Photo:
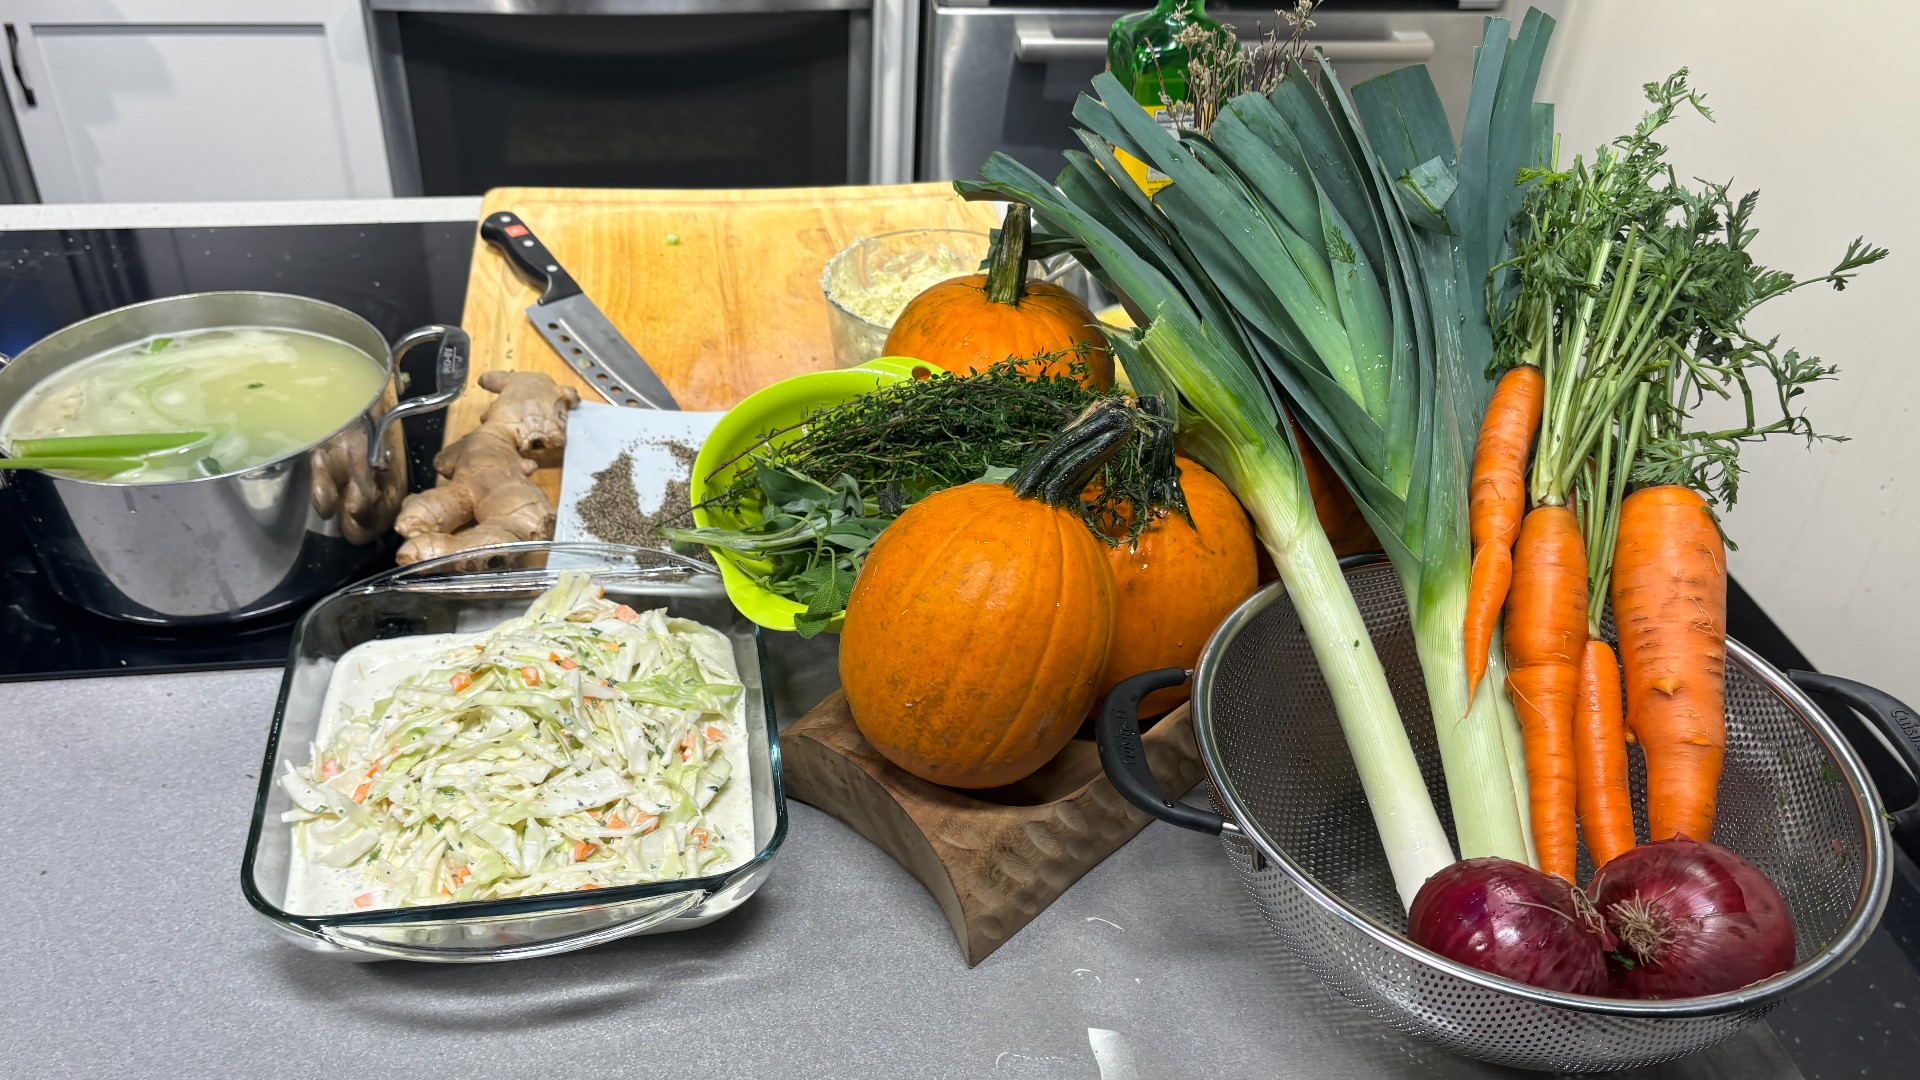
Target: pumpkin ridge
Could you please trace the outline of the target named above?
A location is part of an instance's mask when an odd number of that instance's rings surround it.
[[[1031,666],[1037,671],[1050,670],[1050,662],[1057,643],[1061,640],[1061,621],[1058,614],[1067,598],[1068,585],[1065,573],[1054,574],[1055,584],[1054,610],[1057,616],[1048,623],[1047,635],[1039,651],[1039,661]],[[1004,725],[992,747],[992,758],[998,759],[1004,756],[1008,742],[1016,736],[1034,734],[1034,718],[1027,715],[1033,696],[1033,684],[1029,682],[1019,701],[1019,708],[1014,714],[1021,722]],[[1049,523],[1054,526],[1055,546],[1055,564],[1064,570],[1069,545],[1062,539],[1060,514],[1048,514]]]

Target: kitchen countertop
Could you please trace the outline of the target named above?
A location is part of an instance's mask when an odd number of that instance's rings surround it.
[[[0,955],[0,1076],[337,1075],[343,1062],[376,1061],[407,1076],[518,1077],[560,1065],[569,1073],[871,1077],[1457,1077],[1524,1076],[1435,1052],[1377,1026],[1320,987],[1272,939],[1215,843],[1154,823],[976,969],[966,968],[937,905],[905,872],[836,820],[791,803],[791,835],[765,888],[737,913],[708,928],[511,965],[353,964],[307,954],[279,940],[238,894],[239,859],[278,681],[275,670],[0,684],[0,817],[11,856],[0,878],[7,946]],[[1853,964],[1726,1045],[1639,1076],[1757,1078],[1822,1077],[1907,1075],[1920,1042],[1920,875],[1906,862],[1883,924]],[[478,198],[310,203],[0,207],[0,231],[473,220]],[[792,719],[833,686],[832,642],[778,636],[771,665],[781,716]]]
[[[1130,1080],[1165,1077],[1477,1077],[1521,1075],[1467,1061],[1396,1036],[1329,994],[1271,938],[1216,843],[1155,822],[977,968],[968,969],[934,900],[903,870],[845,826],[803,805],[791,804],[791,834],[765,887],[740,910],[710,927],[510,965],[447,966],[350,962],[306,953],[280,940],[239,895],[239,862],[279,674],[254,671],[0,685],[0,810],[11,854],[1,877],[9,945],[0,956],[0,1073],[9,1076],[270,1076],[336,1078],[343,1064],[379,1061],[382,1075],[521,1078],[562,1066],[568,1075],[1092,1078]],[[1731,1043],[1640,1076],[1766,1080],[1799,1076],[1768,1029],[1757,1025]],[[779,702],[787,717],[832,684],[832,639],[806,644],[787,636],[772,659]]]
[[[228,202],[125,204],[0,204],[0,231],[64,229],[199,228],[316,224],[353,224],[477,220],[482,200],[477,196],[388,199],[244,201]]]

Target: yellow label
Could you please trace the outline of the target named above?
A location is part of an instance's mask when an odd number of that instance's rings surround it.
[[[1116,148],[1117,159],[1128,174],[1150,198],[1173,183],[1168,176],[1156,168]],[[1164,105],[1144,106],[1146,112],[1172,135],[1177,133],[1174,121]]]

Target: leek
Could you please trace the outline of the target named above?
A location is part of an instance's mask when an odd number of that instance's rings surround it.
[[[1466,513],[1469,446],[1491,388],[1484,371],[1493,349],[1487,311],[1507,302],[1507,224],[1526,195],[1520,171],[1546,163],[1552,113],[1531,99],[1552,21],[1533,11],[1512,43],[1506,20],[1490,19],[1476,61],[1467,127],[1457,147],[1425,68],[1401,69],[1346,94],[1322,57],[1317,84],[1297,69],[1267,94],[1242,94],[1223,107],[1209,132],[1170,134],[1144,115],[1111,76],[1100,76],[1074,109],[1088,153],[1072,153],[1055,186],[999,154],[961,191],[1032,204],[1055,244],[1070,240],[1091,269],[1153,322],[1142,338],[1119,349],[1131,379],[1170,382],[1182,397],[1182,438],[1246,503],[1310,630],[1328,681],[1355,679],[1338,707],[1357,761],[1373,753],[1355,734],[1376,731],[1395,716],[1359,663],[1330,666],[1355,640],[1333,617],[1334,602],[1302,538],[1316,531],[1297,521],[1281,407],[1288,409],[1341,475],[1394,563],[1406,592],[1462,856],[1528,860],[1519,770],[1510,757],[1495,684],[1469,701],[1462,630],[1471,562]],[[1115,147],[1167,174],[1174,183],[1150,201],[1115,167]],[[1375,801],[1376,822],[1389,853],[1404,841],[1393,813]],[[1425,790],[1416,770],[1393,782]]]
[[[1107,177],[1125,175],[1106,142],[1084,137],[1089,153],[1069,155],[1070,167],[1057,188],[1011,159],[996,154],[985,170],[987,184],[961,183],[963,193],[1009,198],[1033,207],[1042,219],[1080,243],[1082,261],[1150,315],[1149,326],[1137,340],[1115,334],[1114,345],[1137,392],[1178,399],[1177,427],[1187,450],[1222,477],[1247,508],[1303,623],[1330,692],[1398,892],[1408,907],[1424,881],[1453,861],[1453,852],[1426,788],[1369,633],[1314,510],[1302,462],[1272,385],[1242,359],[1248,346],[1226,298],[1150,216],[1150,205],[1136,187],[1117,187]]]

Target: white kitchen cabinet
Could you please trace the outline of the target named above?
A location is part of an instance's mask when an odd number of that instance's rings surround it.
[[[43,202],[152,202],[263,199],[386,197],[393,195],[364,13],[358,0],[0,0],[8,53],[0,71]]]

